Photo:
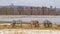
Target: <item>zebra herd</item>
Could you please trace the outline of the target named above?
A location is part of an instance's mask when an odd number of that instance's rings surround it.
[[[33,28],[38,27],[39,27],[40,23],[38,22],[40,21],[34,20],[29,23],[24,23],[20,20],[18,21],[13,21],[12,25],[11,23],[12,27],[15,27],[17,23],[18,26],[19,24],[21,28],[22,26],[22,24],[30,24],[31,28],[35,27]],[[46,20],[46,22],[45,20],[43,24],[44,26],[45,27],[52,27],[52,23],[50,21]]]

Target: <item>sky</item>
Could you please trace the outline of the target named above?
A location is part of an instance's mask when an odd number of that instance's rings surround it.
[[[41,23],[42,23],[46,20],[48,20],[54,24],[57,23],[55,24],[60,24],[60,18],[44,18],[40,17],[42,18],[0,18],[0,21],[10,21],[17,20],[21,20],[25,22],[29,22],[33,20],[36,20],[40,22]]]
[[[39,7],[44,6],[50,7],[51,6],[55,7],[60,8],[60,3],[59,5],[60,1],[60,0],[0,0],[0,5],[7,6],[5,5],[10,5],[12,2],[14,5],[18,5],[29,6],[41,6]]]

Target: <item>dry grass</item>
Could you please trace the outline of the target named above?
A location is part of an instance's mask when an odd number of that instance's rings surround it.
[[[23,25],[22,27],[18,26],[13,27],[10,25],[0,25],[0,29],[34,29],[44,30],[48,29],[49,31],[49,29],[56,30],[60,30],[60,27],[53,27],[55,26],[48,28],[38,27],[34,27],[30,28],[32,27],[29,25]]]

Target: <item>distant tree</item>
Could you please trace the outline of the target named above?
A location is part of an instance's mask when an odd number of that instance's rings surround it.
[[[31,16],[32,14],[32,9],[34,8],[30,7],[31,11]]]
[[[19,13],[19,15],[23,15],[24,11],[24,7],[18,7],[17,9]]]
[[[2,13],[2,11],[0,7],[0,16]]]
[[[0,7],[0,11],[1,15],[6,15],[7,13],[7,8],[5,7],[1,8]]]

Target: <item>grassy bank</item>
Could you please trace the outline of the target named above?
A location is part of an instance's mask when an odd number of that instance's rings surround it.
[[[60,27],[51,27],[47,28],[39,27],[32,27],[32,28],[29,26],[25,26],[19,27],[21,26],[16,27],[18,26],[12,27],[12,26],[0,25],[0,29],[27,29],[38,30],[60,30]]]

